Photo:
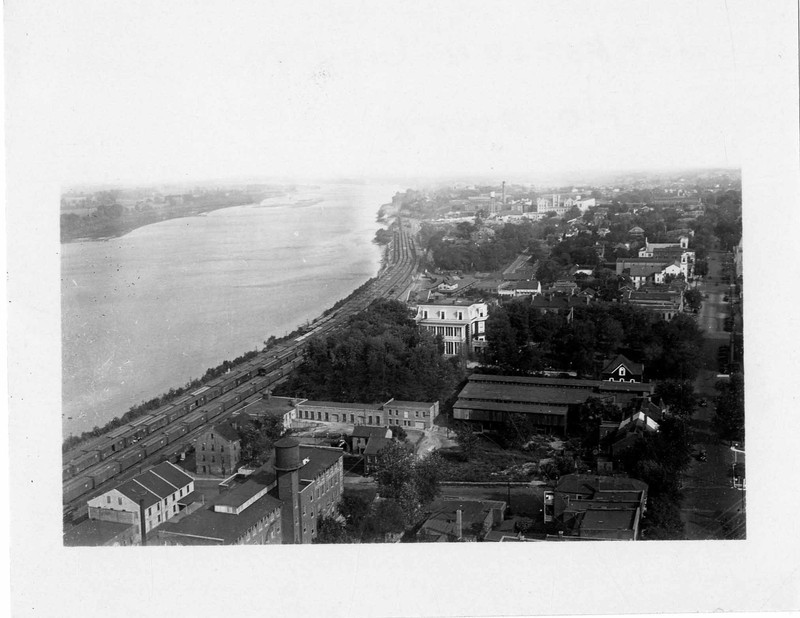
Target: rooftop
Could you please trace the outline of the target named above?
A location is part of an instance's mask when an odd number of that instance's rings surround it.
[[[75,547],[76,546],[103,546],[118,536],[129,530],[134,524],[130,524],[89,519],[84,521],[65,532],[63,540],[65,546]]]
[[[268,493],[238,514],[222,513],[213,510],[213,503],[206,508],[202,508],[177,522],[168,521],[161,525],[160,529],[161,533],[171,533],[185,536],[188,543],[192,543],[191,537],[196,538],[199,543],[204,539],[226,544],[236,543],[248,530],[252,526],[262,518],[270,513],[280,509],[283,503]]]
[[[636,509],[589,509],[585,513],[579,525],[579,530],[632,530],[634,525],[636,513]]]
[[[235,441],[240,440],[238,432],[228,423],[221,423],[213,427],[213,431],[222,438],[227,441],[231,442]]]
[[[388,427],[377,427],[358,425],[353,429],[352,438],[367,438],[376,437],[385,438],[388,431]]]
[[[435,301],[418,303],[418,306],[463,306],[468,307],[477,304],[483,304],[482,301],[478,301],[455,298],[442,298]]]
[[[377,455],[380,450],[392,443],[392,438],[376,437],[371,437],[368,442],[366,447],[364,451],[364,455]]]
[[[302,403],[306,406],[328,407],[332,408],[351,409],[379,410],[383,404],[379,403],[374,404],[356,403],[349,403],[326,401],[307,400]]]
[[[300,469],[300,476],[301,480],[314,479],[326,470],[332,466],[339,460],[343,458],[343,451],[340,449],[329,447],[300,446],[300,453],[301,460],[308,458],[311,460]]]
[[[563,406],[581,404],[585,402],[592,394],[592,390],[587,388],[583,389],[570,388],[558,389],[545,386],[483,383],[470,381],[459,394],[459,402],[468,399],[467,406],[474,405],[473,401],[502,402],[512,402],[518,404],[554,404]]]

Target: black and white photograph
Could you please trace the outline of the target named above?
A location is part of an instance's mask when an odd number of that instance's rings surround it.
[[[485,616],[799,610],[793,437],[797,435],[795,267],[799,190],[798,5],[789,1],[563,2],[125,2],[14,0],[5,4],[8,438],[12,615],[99,615],[137,601],[145,611],[336,616]]]

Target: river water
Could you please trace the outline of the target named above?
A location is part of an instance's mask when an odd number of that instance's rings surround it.
[[[201,376],[207,368],[262,346],[270,335],[282,336],[315,317],[378,272],[381,250],[371,242],[378,225],[375,220],[379,205],[389,202],[398,187],[367,185],[331,185],[313,189],[302,189],[288,197],[267,199],[260,204],[228,208],[197,216],[170,220],[140,228],[118,239],[62,244],[62,365],[63,435],[77,434],[125,413],[130,407]]]

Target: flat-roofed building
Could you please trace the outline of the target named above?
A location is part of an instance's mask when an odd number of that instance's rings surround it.
[[[406,401],[391,399],[382,405],[382,409],[385,413],[384,417],[387,425],[396,425],[416,429],[423,430],[432,428],[439,413],[439,402],[426,402]]]
[[[66,547],[83,546],[121,546],[138,545],[140,541],[140,534],[135,523],[124,523],[109,521],[88,519],[64,532],[63,542]]]

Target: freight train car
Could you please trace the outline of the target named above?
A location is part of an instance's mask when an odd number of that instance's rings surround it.
[[[188,431],[192,431],[201,425],[206,422],[208,414],[207,411],[200,410],[192,413],[183,418],[181,422],[188,427]]]
[[[144,451],[140,447],[135,446],[119,456],[117,460],[119,462],[122,472],[132,467],[140,462],[144,459],[145,455]]]
[[[148,457],[155,453],[167,444],[167,437],[162,433],[150,437],[142,442],[141,447],[144,451],[146,456]]]
[[[164,427],[168,424],[166,416],[163,413],[159,415],[153,415],[152,418],[145,423],[145,427],[147,428],[148,435],[152,435]]]
[[[67,503],[79,497],[94,488],[93,480],[89,477],[85,476],[81,476],[67,481],[63,486],[63,502]]]
[[[68,462],[71,466],[74,474],[78,474],[90,467],[100,462],[100,456],[99,451],[92,451],[83,454]]]
[[[172,443],[179,439],[188,433],[188,427],[183,424],[178,424],[165,430],[164,435],[166,436],[168,443]]]
[[[187,395],[180,398],[173,402],[173,408],[179,412],[180,416],[186,415],[189,411],[189,407],[190,397]]]
[[[62,481],[65,481],[73,476],[74,472],[73,473],[73,469],[69,464],[65,464],[62,468]]]
[[[204,409],[208,412],[208,420],[213,419],[224,411],[221,403],[217,401],[207,405]]]
[[[177,409],[172,406],[170,406],[164,414],[168,425],[171,424],[180,418],[182,415],[179,409]]]
[[[224,396],[220,401],[221,406],[223,411],[227,411],[235,405],[240,401],[240,396],[235,392],[233,392]]]
[[[123,425],[114,430],[107,436],[110,441],[124,444],[124,448],[130,446],[133,442],[133,437],[135,430],[128,425]]]
[[[99,468],[95,470],[89,475],[93,481],[93,486],[96,488],[115,476],[120,473],[120,464],[117,462],[107,462]]]
[[[255,387],[254,382],[250,381],[237,389],[237,393],[240,397],[241,402],[255,393]]]

